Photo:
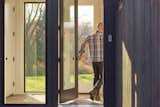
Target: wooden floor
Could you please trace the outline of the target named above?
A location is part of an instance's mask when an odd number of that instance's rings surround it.
[[[96,107],[100,105],[102,106],[100,107],[102,107],[103,101],[102,97],[101,100],[102,101],[92,101],[90,98],[89,94],[79,94],[79,97],[76,99],[66,102],[61,105],[65,106],[70,105],[96,105]],[[79,107],[80,106],[78,106],[78,107]],[[91,106],[89,106],[89,107],[90,107]]]
[[[57,107],[103,107],[103,105],[60,105]]]
[[[35,93],[37,94],[30,94],[16,95],[10,96],[6,98],[6,103],[4,104],[45,104],[46,100],[45,102],[45,94],[39,94]],[[59,105],[59,107],[81,107],[81,104],[84,107],[103,107],[103,100],[99,101],[92,101],[90,98],[89,94],[79,94],[79,97],[78,98],[71,101],[69,101]]]
[[[43,94],[39,93],[41,94],[37,93],[35,94],[27,94],[15,95],[7,97],[6,100],[5,104],[45,104],[45,94]]]

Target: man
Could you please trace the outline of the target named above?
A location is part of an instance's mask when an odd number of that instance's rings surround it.
[[[79,58],[81,58],[82,54],[86,51],[84,51],[86,44],[89,44],[90,55],[92,60],[92,64],[94,72],[94,84],[93,82],[94,87],[92,91],[90,91],[90,98],[93,100],[100,100],[100,96],[99,93],[103,80],[103,23],[99,23],[97,27],[98,29],[95,33],[90,36],[87,37],[84,42],[81,46],[81,48],[79,52]]]

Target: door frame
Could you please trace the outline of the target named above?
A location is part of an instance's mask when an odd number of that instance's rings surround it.
[[[46,3],[45,0],[39,0],[39,1],[35,1],[33,0],[32,2],[31,0],[24,0],[24,1],[22,1],[23,2],[23,9],[24,9],[22,14],[23,14],[23,18],[24,20],[23,20],[23,23],[24,25],[23,26],[24,26],[24,37],[23,36],[24,44],[23,45],[24,45],[23,50],[24,50],[24,57],[23,58],[24,58],[24,61],[23,61],[24,62],[24,84],[23,85],[24,85],[24,93],[46,93],[45,91],[26,91],[26,80],[25,77],[27,76],[25,75],[26,70],[25,70],[25,24],[27,24],[25,23],[25,17],[26,15],[25,15],[26,13],[25,13],[25,6],[27,3],[38,4],[38,3],[44,3],[45,4],[45,10],[46,10]],[[46,42],[46,38],[45,38],[45,46],[48,43]],[[46,73],[45,74],[44,76],[45,76],[45,81],[46,81],[46,77],[47,76]],[[45,67],[46,67],[47,64],[46,64],[46,61],[45,61]],[[46,53],[45,53],[45,58],[46,58]],[[46,68],[45,68],[45,72],[46,72]],[[47,83],[45,82],[45,84]],[[45,20],[47,20],[45,19]],[[45,30],[46,30],[46,29]],[[46,32],[46,31],[45,31]],[[45,48],[46,48],[46,47]]]
[[[58,82],[57,84],[58,78],[58,56],[58,18],[58,0],[46,0],[46,8],[47,6],[46,13],[47,13],[46,18],[46,42],[47,40],[46,47],[47,45],[46,54],[46,69],[47,71],[46,76],[47,74],[46,83],[46,104],[4,104],[4,19],[4,14],[5,0],[0,0],[0,76],[2,80],[0,83],[0,106],[3,107],[42,107],[56,107],[58,106],[58,96],[57,92],[58,88]],[[54,34],[55,36],[52,35]],[[55,43],[54,45],[52,44]],[[56,15],[57,17],[55,17]],[[55,103],[56,101],[57,103]]]
[[[4,55],[4,0],[0,0],[0,72],[0,76],[3,80],[0,85],[0,106],[3,107],[18,107],[16,106],[23,107],[57,107],[58,105],[58,0],[47,0],[47,15],[46,17],[47,21],[46,25],[47,39],[47,56],[46,54],[47,60],[47,74],[46,93],[47,97],[45,105],[31,105],[33,104],[26,105],[22,104],[18,105],[14,104],[15,105],[4,105]],[[115,3],[116,0],[104,0],[104,19],[108,19],[104,21],[104,28],[107,29],[104,33],[104,55],[105,53],[104,60],[104,90],[108,90],[106,91],[108,92],[104,91],[104,107],[115,107],[116,105],[115,92],[116,94],[115,88],[116,84],[115,79],[115,52],[115,36],[113,36],[113,40],[112,42],[108,42],[108,38],[107,40],[109,34],[115,35],[115,12],[116,8]]]
[[[104,20],[104,29],[108,29],[106,30],[104,30],[104,107],[115,107],[116,105],[116,73],[116,68],[115,70],[116,64],[116,56],[115,52],[116,40],[115,17],[116,14],[117,0],[103,0],[104,8],[104,19],[108,19],[106,20]],[[108,38],[110,38],[111,35],[112,37],[112,41],[109,41]],[[106,90],[108,91],[105,91]]]
[[[60,103],[62,103],[70,99],[73,99],[78,97],[78,31],[77,33],[78,27],[78,18],[76,17],[78,14],[78,0],[74,0],[73,3],[74,1],[74,11],[75,9],[74,13],[75,15],[74,19],[75,27],[74,25],[75,29],[74,27],[75,34],[74,32],[75,38],[75,53],[74,51],[75,57],[74,55],[75,59],[74,57],[75,67],[75,88],[71,88],[71,89],[64,90],[64,86],[63,88],[64,84],[63,85],[64,81],[63,83],[64,79],[63,81],[64,73],[63,74],[64,69],[63,56],[64,52],[63,54],[64,50],[63,52],[64,46],[63,42],[64,40],[63,36],[64,34],[64,8],[63,10],[64,4],[64,0],[60,0],[59,2],[60,12],[59,10],[60,14],[59,12],[60,16],[59,15],[60,22],[59,20],[60,25],[59,26],[60,33],[59,37],[60,35],[60,41],[59,39],[60,45],[60,77],[59,79],[60,83],[59,87],[60,85],[60,92],[59,90],[60,99]],[[66,96],[71,96],[67,98]]]
[[[116,11],[118,0],[104,0],[104,29],[108,29],[106,30],[104,30],[104,107],[115,107],[117,106],[116,103],[116,29],[115,22],[116,16]],[[122,105],[118,105],[118,106],[119,107],[123,106]],[[109,40],[110,38],[111,40],[111,41]],[[111,39],[110,37],[111,35]],[[105,91],[106,90],[108,91]]]

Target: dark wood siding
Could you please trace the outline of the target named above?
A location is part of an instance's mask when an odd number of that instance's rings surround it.
[[[131,107],[160,107],[160,52],[160,33],[159,35],[160,27],[160,1],[158,0],[122,0],[123,4],[124,5],[122,10],[120,11],[116,10],[116,85],[116,92],[118,96],[116,101],[117,103],[117,107],[124,105],[120,102],[127,103],[129,102],[127,101],[122,101],[124,98],[125,93],[124,95],[122,88],[124,89],[123,85],[125,84],[123,81],[124,78],[123,73],[128,74],[126,73],[130,72],[130,67],[131,69],[131,103]],[[127,60],[132,64],[128,67],[128,63],[123,63],[124,61],[123,57],[124,58],[128,56],[122,52],[124,51],[123,42],[126,49],[129,58]],[[137,78],[137,85],[135,82],[135,74]],[[135,92],[137,92],[137,101],[135,98]],[[127,78],[130,76],[126,74]],[[122,68],[126,66],[126,69]]]
[[[3,52],[4,48],[4,16],[3,18],[4,12],[4,4],[3,6],[4,2],[3,0],[0,0],[0,74],[1,82],[0,83],[2,87],[3,87],[4,82],[3,79],[4,75],[3,77],[4,65],[4,50]],[[3,90],[4,88],[0,88],[0,97],[1,95],[0,99],[0,103],[3,102],[3,94],[4,96]]]

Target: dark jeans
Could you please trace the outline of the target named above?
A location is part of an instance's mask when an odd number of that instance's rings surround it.
[[[101,87],[103,83],[103,71],[104,67],[102,66],[104,66],[103,62],[92,62],[92,64],[94,72],[94,83],[93,81],[94,89],[92,90],[98,89],[98,91]]]

